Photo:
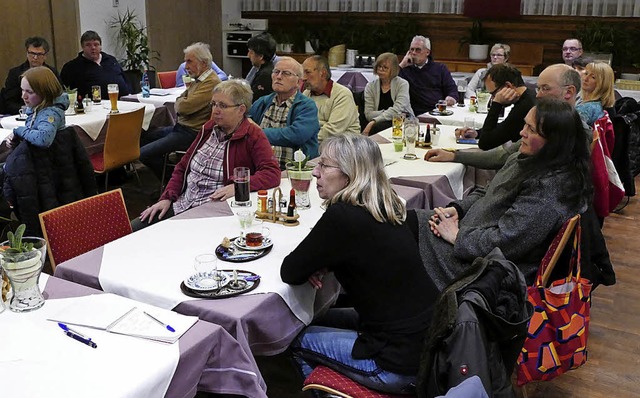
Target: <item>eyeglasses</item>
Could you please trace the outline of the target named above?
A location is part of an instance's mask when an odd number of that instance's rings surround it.
[[[546,93],[547,93],[556,88],[554,87],[552,87],[545,85],[541,87],[536,87],[536,93],[541,93],[539,92]],[[558,86],[562,88],[563,88],[571,86],[569,85],[561,85],[563,86]]]
[[[229,108],[232,108],[241,106],[241,104],[228,105],[224,103],[220,102],[212,101],[209,104],[211,105],[212,109],[217,107],[218,108],[222,110],[225,110]]]
[[[414,52],[419,53],[423,51],[423,48],[410,48],[410,52]]]
[[[45,52],[42,53],[29,51],[27,52],[28,56],[30,56],[34,58],[44,57],[47,53]]]
[[[385,71],[390,70],[390,67],[386,65],[378,65],[376,69],[379,70]]]
[[[490,54],[492,58],[501,58],[505,57],[505,54],[493,53],[491,54]]]
[[[298,75],[290,71],[275,69],[273,69],[272,74],[273,76],[277,76],[280,74],[285,77],[298,76]]]
[[[340,169],[340,167],[331,165],[328,165],[320,161],[315,164],[318,166],[319,166],[322,172],[326,171],[327,168],[333,168]]]
[[[568,51],[575,52],[581,50],[582,50],[582,48],[574,47],[562,47],[562,51]]]

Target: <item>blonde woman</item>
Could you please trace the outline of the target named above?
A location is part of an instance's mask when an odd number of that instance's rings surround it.
[[[363,131],[363,135],[373,135],[391,126],[393,116],[403,113],[414,115],[410,104],[409,87],[409,83],[404,79],[398,76],[400,70],[397,55],[390,53],[383,53],[378,56],[374,65],[373,73],[379,77],[366,85],[364,97],[365,101],[365,117],[369,122]]]
[[[484,78],[488,69],[497,64],[507,63],[510,55],[510,46],[506,44],[497,43],[491,48],[490,55],[490,62],[488,63],[486,68],[482,68],[476,71],[476,72],[469,82],[465,96],[467,98],[469,98],[476,95],[476,91],[485,89],[484,82]]]
[[[582,118],[591,128],[596,121],[605,115],[604,109],[612,107],[615,101],[614,82],[614,73],[611,67],[607,63],[601,62],[592,62],[587,64],[582,75],[582,87],[581,92],[582,102],[575,107]]]
[[[296,249],[284,259],[281,270],[282,281],[299,286],[308,282],[317,288],[322,288],[321,275],[329,271],[333,272],[353,303],[353,308],[332,309],[316,322],[301,332],[291,346],[294,357],[306,378],[317,364],[323,364],[370,388],[391,393],[412,393],[416,378],[423,337],[431,318],[430,311],[438,293],[422,264],[416,238],[410,225],[417,225],[417,218],[412,210],[408,215],[404,204],[392,189],[385,172],[381,153],[376,143],[361,135],[348,133],[331,137],[322,142],[320,159],[313,173],[317,180],[317,187],[321,198],[325,199],[326,212]]]

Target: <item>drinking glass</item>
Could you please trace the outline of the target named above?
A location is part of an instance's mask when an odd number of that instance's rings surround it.
[[[193,80],[190,76],[191,75],[186,74],[182,76],[182,79],[186,89],[190,89],[189,88]]]
[[[464,117],[464,122],[463,126],[465,130],[468,129],[475,129],[475,121],[473,117]]]
[[[263,220],[254,220],[251,226],[249,226],[246,233],[245,240],[246,246],[255,247],[259,247],[263,245],[264,238],[268,237],[270,234],[269,228],[265,226]]]
[[[99,104],[101,101],[101,86],[99,85],[93,85],[91,89],[92,97],[93,102]]]
[[[205,253],[207,254],[201,254],[196,256],[194,260],[194,267],[197,272],[201,274],[202,278],[199,283],[204,286],[217,287],[221,279],[221,278],[217,270],[217,258],[215,254]]]
[[[442,114],[446,113],[446,111],[447,105],[446,100],[439,100],[436,105],[439,113]]]
[[[467,83],[465,79],[459,79],[457,83],[458,99],[457,106],[459,107],[463,107],[465,106],[465,102],[464,102],[466,94],[467,87]]]
[[[235,167],[233,172],[234,174],[234,190],[235,200],[232,205],[240,207],[246,207],[251,206],[250,195],[250,171],[248,167]]]
[[[311,207],[309,195],[309,190],[313,176],[312,174],[313,168],[309,162],[304,167],[298,166],[300,164],[296,162],[289,162],[286,166],[288,176],[292,187],[295,191],[295,200],[296,208],[300,210],[308,209]]]
[[[241,210],[236,213],[237,216],[240,223],[241,232],[241,236],[243,237],[247,234],[246,233],[247,228],[251,227],[255,217],[255,213],[253,211],[247,210]]]
[[[485,92],[478,92],[477,95],[478,104],[478,108],[477,112],[480,113],[488,113],[488,109],[489,101],[491,97],[491,93]]]
[[[404,126],[404,137],[406,145],[406,152],[403,159],[413,160],[417,158],[415,154],[415,146],[416,140],[418,136],[419,130],[419,122],[417,118],[410,118],[405,121]]]
[[[109,99],[111,104],[111,109],[110,113],[119,113],[119,111],[117,105],[118,98],[119,92],[119,88],[117,84],[108,84],[107,88],[108,90]]]

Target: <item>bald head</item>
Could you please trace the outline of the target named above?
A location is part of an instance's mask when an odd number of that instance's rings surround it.
[[[537,85],[537,98],[548,97],[564,100],[575,107],[576,97],[581,87],[581,81],[579,73],[569,66],[565,64],[555,64],[544,69],[538,78]]]

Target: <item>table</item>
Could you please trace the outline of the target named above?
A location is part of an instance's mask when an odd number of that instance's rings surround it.
[[[464,126],[464,119],[470,117],[474,119],[474,128],[478,129],[482,127],[486,118],[487,114],[474,112],[469,111],[469,99],[465,99],[465,107],[460,107],[456,105],[447,107],[447,111],[452,111],[454,114],[447,116],[433,115],[428,112],[418,115],[419,122],[449,125],[459,127]],[[505,117],[499,118],[499,122],[503,121],[513,107],[512,105],[505,108]]]
[[[621,96],[622,97],[630,97],[636,100],[636,101],[640,101],[640,91],[636,90],[628,90],[616,89]]]
[[[179,360],[164,396],[180,398],[194,396],[197,390],[225,394],[233,394],[253,396],[264,396],[263,388],[258,384],[259,374],[252,360],[248,358],[238,343],[220,326],[198,320],[178,341]],[[60,370],[48,369],[46,377],[54,384],[38,385],[38,374],[32,372],[42,365],[29,366],[29,362],[19,364],[21,369],[27,366],[33,371],[13,374],[11,370],[20,368],[11,363],[1,364],[3,377],[2,392],[14,397],[24,397],[31,396],[28,391],[47,390],[46,396],[78,396],[71,391],[73,384],[65,375],[74,374],[74,369],[67,366]],[[83,296],[100,293],[96,290],[44,274],[40,277],[45,298],[49,300]],[[95,387],[95,391],[86,391],[86,396],[122,396],[118,394],[108,394],[118,391],[124,395],[127,391],[126,386],[119,386],[114,389],[100,388],[115,385],[114,374],[101,373],[91,382]],[[45,316],[47,304],[44,308],[29,314],[14,314],[13,319],[6,314],[0,314],[0,322],[19,319],[38,319],[39,314]],[[23,375],[34,385],[25,387],[20,381]],[[20,386],[19,390],[12,392],[9,380]],[[128,391],[127,396],[136,396],[139,390]],[[140,381],[130,388],[137,388],[144,383]],[[8,330],[5,324],[0,332],[5,334]],[[11,324],[17,328],[27,323]],[[126,358],[127,353],[123,352],[121,357]]]
[[[90,112],[82,114],[70,115],[65,115],[67,126],[73,126],[77,133],[79,138],[89,155],[101,152],[103,148],[106,135],[107,126],[106,122],[110,107],[109,101],[102,101],[101,105],[93,105]],[[156,106],[149,104],[145,104],[145,113],[142,127],[145,131],[175,124],[175,119],[172,113],[172,109],[162,106]],[[4,117],[0,121],[0,126],[7,129],[12,129],[19,126],[24,126],[25,122],[16,120],[17,115]],[[135,103],[123,101],[118,101],[118,109],[122,112],[127,112],[139,109],[141,106]]]
[[[132,94],[119,98],[123,101],[136,102],[155,105],[157,106],[164,105],[167,103],[175,103],[176,99],[184,92],[185,88],[184,86],[182,87],[177,87],[166,89],[151,89],[151,93],[150,97],[144,98],[141,93],[136,94]],[[154,92],[158,92],[167,95],[154,95]]]

